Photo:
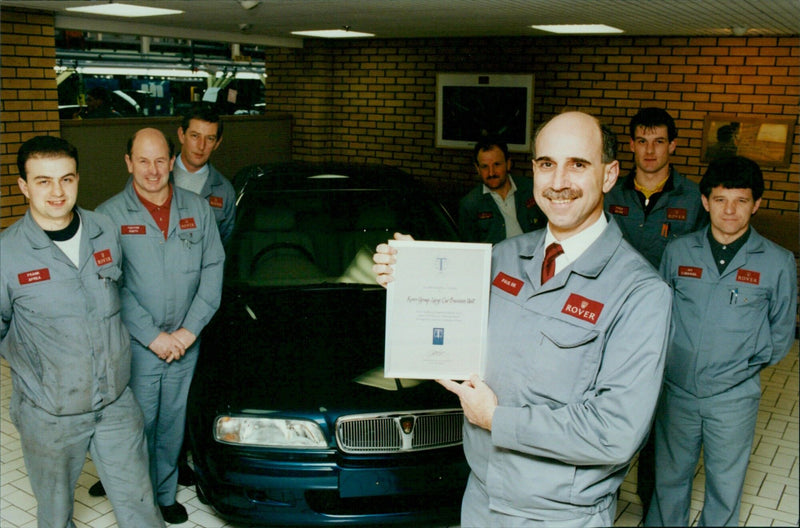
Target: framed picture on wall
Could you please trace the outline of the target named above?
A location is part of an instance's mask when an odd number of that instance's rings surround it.
[[[760,165],[780,167],[789,166],[791,159],[791,150],[794,133],[795,117],[743,117],[721,114],[707,114],[704,121],[701,161],[708,162],[727,155],[740,155],[751,159]]]
[[[489,136],[498,138],[508,144],[510,150],[516,152],[530,151],[532,128],[534,75],[525,74],[438,73],[436,99],[436,147],[471,149],[481,137]]]

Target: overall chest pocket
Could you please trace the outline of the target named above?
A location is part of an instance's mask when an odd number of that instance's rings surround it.
[[[178,237],[180,241],[180,246],[177,251],[178,267],[182,272],[187,273],[199,272],[202,262],[203,240],[203,233],[196,229],[179,232]]]
[[[557,319],[551,319],[541,330],[531,355],[532,360],[529,365],[529,374],[533,382],[530,386],[536,397],[560,404],[575,403],[593,385],[602,355],[602,339],[599,338],[600,332]]]

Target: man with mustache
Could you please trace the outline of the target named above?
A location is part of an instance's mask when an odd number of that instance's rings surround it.
[[[463,383],[439,379],[443,386],[458,395],[465,413],[464,448],[471,471],[462,505],[462,526],[613,526],[615,517],[617,491],[625,477],[630,461],[647,436],[660,388],[669,329],[671,291],[645,259],[626,242],[615,222],[603,213],[603,196],[615,183],[619,168],[615,156],[616,138],[592,116],[579,112],[567,112],[554,117],[536,131],[533,153],[534,197],[548,219],[547,228],[503,241],[493,248],[486,377],[482,380],[476,374]],[[374,258],[378,282],[384,286],[393,280],[391,265],[396,262],[397,250],[381,243]]]
[[[494,244],[508,238],[543,227],[546,220],[532,197],[532,181],[524,177],[518,181],[514,180],[509,173],[511,166],[507,144],[493,139],[485,138],[475,144],[473,155],[475,169],[482,181],[459,202],[459,228],[462,239],[468,242],[486,242]]]

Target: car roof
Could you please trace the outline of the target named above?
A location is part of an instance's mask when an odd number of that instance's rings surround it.
[[[380,190],[401,189],[407,190],[415,186],[413,177],[396,167],[376,164],[358,164],[338,162],[302,162],[292,161],[253,165],[241,169],[234,178],[234,186],[238,191],[247,185],[246,192],[300,190],[345,190],[368,189]]]

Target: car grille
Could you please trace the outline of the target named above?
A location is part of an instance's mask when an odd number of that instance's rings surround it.
[[[346,453],[384,453],[416,451],[459,445],[462,441],[463,410],[459,409],[445,409],[433,411],[415,411],[399,413],[383,413],[352,415],[340,417],[336,423],[336,438],[339,448]]]

